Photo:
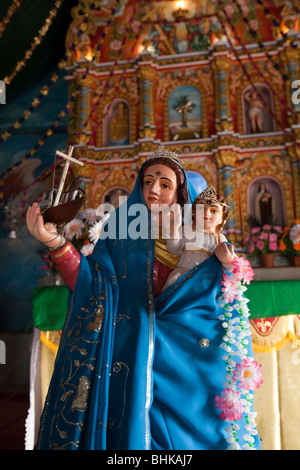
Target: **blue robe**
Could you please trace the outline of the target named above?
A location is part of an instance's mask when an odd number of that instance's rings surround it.
[[[147,216],[147,237],[135,239],[124,237],[124,228],[119,223],[120,208],[110,216],[117,218],[117,238],[99,240],[92,255],[81,259],[80,270],[62,335],[53,375],[43,411],[37,445],[37,449],[151,450],[222,450],[228,448],[228,424],[220,418],[220,411],[216,408],[214,398],[222,392],[226,373],[221,344],[224,333],[220,316],[222,310],[217,300],[220,294],[223,267],[214,255],[181,278],[155,299],[153,292],[152,274],[154,255],[154,241],[151,235],[151,218]],[[138,178],[127,204],[129,209],[134,203],[145,203]],[[240,430],[239,442],[242,443],[247,416],[239,420]],[[136,216],[130,215],[125,222],[126,229]],[[255,448],[260,448],[259,437],[255,435]],[[202,339],[210,341],[207,347],[200,346]],[[190,202],[194,199],[193,189],[189,187]],[[249,354],[253,354],[249,343]]]

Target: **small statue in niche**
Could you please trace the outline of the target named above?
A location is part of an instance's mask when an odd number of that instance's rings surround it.
[[[255,216],[256,222],[260,225],[269,224],[273,224],[275,221],[275,208],[274,199],[271,194],[267,189],[264,183],[261,183],[259,186],[258,192],[255,199]]]
[[[124,102],[120,102],[115,106],[116,110],[110,122],[109,127],[109,139],[111,145],[118,144],[124,144],[129,143],[129,118],[128,107]]]
[[[251,128],[252,132],[254,133],[263,131],[263,105],[255,90],[250,90],[245,93],[245,99],[249,105],[249,109],[248,114],[250,120]]]

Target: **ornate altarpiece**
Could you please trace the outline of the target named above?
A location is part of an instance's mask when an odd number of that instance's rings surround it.
[[[259,47],[250,34],[241,14],[239,22],[235,19],[236,29],[219,21],[216,2],[201,1],[177,2],[140,2],[139,8],[130,0],[123,2],[120,8],[115,1],[82,1],[72,11],[73,18],[66,39],[69,91],[77,96],[70,111],[69,128],[70,141],[76,146],[76,157],[86,162],[82,173],[90,207],[97,207],[114,188],[129,192],[133,187],[137,171],[144,157],[161,143],[179,154],[187,170],[199,173],[208,184],[214,184],[224,194],[231,208],[231,215],[226,230],[229,240],[238,244],[247,232],[251,223],[249,217],[254,201],[250,196],[251,185],[269,181],[283,201],[278,209],[278,223],[289,223],[300,214],[299,168],[300,154],[298,141],[300,134],[299,124],[300,108],[291,99],[291,82],[300,78],[298,52],[291,45],[300,38],[296,30],[290,41],[282,37],[272,23],[252,6],[252,17],[260,26]],[[253,86],[265,97],[262,115],[262,131],[251,130],[249,103],[245,98]],[[238,44],[234,35],[236,31],[240,31],[243,44],[247,44],[247,49]],[[282,7],[278,5],[273,14],[279,18]],[[229,10],[230,2],[224,2]]]
[[[268,186],[275,200],[278,224],[291,223],[295,217],[300,218],[300,118],[300,100],[292,100],[292,84],[300,79],[299,58],[299,11],[283,0],[248,2],[229,0],[190,0],[185,2],[153,1],[79,0],[78,6],[72,10],[72,20],[66,39],[68,80],[70,97],[69,140],[75,147],[74,156],[85,162],[81,175],[87,194],[87,205],[93,207],[132,191],[139,167],[145,157],[161,143],[179,154],[187,171],[199,176],[208,185],[212,184],[223,193],[231,207],[230,218],[227,225],[227,238],[238,245],[247,232],[255,214],[255,201],[259,186],[263,184]],[[257,422],[264,449],[299,449],[299,417],[298,409],[300,316],[296,305],[295,312],[282,312],[276,317],[271,313],[251,318],[252,340],[257,362],[263,363],[264,383],[256,396]],[[51,357],[48,362],[54,362],[59,336],[59,332],[51,332],[54,336],[41,335],[42,353]],[[264,293],[263,297],[273,313],[273,303]],[[257,90],[264,105],[253,94]]]

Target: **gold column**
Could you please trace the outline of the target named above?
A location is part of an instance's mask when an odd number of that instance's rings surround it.
[[[237,158],[235,152],[231,150],[220,150],[216,156],[218,166],[220,191],[225,197],[228,205],[230,206],[229,217],[224,229],[227,232],[226,235],[229,241],[233,243],[241,238],[241,231],[240,216],[237,193],[237,183],[235,173],[235,163]]]
[[[231,68],[231,63],[229,59],[224,55],[218,55],[220,56],[215,56],[212,64],[212,68],[214,72],[215,103],[216,108],[216,112],[215,123],[217,131],[228,130],[233,130],[233,126],[231,106],[229,88],[229,80]]]
[[[149,137],[155,137],[156,135],[155,117],[154,108],[154,81],[156,73],[154,69],[150,65],[141,63],[138,73],[138,75],[140,82],[140,88],[141,92],[140,101],[140,138]]]
[[[85,79],[80,79],[80,92],[81,100],[80,105],[79,124],[79,128],[78,130],[82,132],[78,140],[81,142],[89,142],[91,138],[92,131],[91,110],[92,112],[91,103],[91,90],[93,79],[94,78],[88,75]]]

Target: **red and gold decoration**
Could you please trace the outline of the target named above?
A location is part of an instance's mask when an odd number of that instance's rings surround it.
[[[208,185],[213,184],[224,193],[231,208],[231,215],[226,228],[229,240],[239,244],[253,225],[255,218],[255,193],[259,183],[269,184],[276,207],[276,223],[284,227],[300,214],[299,174],[297,169],[300,163],[299,125],[300,107],[291,100],[291,84],[300,77],[297,47],[299,40],[299,12],[292,8],[288,12],[284,3],[277,0],[274,4],[260,0],[247,4],[232,0],[165,2],[148,0],[137,6],[136,2],[127,0],[120,5],[114,1],[98,2],[80,0],[71,12],[72,19],[66,38],[66,55],[58,66],[67,68],[67,79],[69,86],[69,99],[53,124],[21,161],[31,158],[53,133],[61,118],[68,114],[69,143],[75,146],[75,157],[86,162],[81,174],[85,182],[88,198],[87,205],[92,207],[104,201],[106,190],[119,187],[130,191],[133,186],[132,179],[122,186],[124,172],[136,172],[140,160],[147,152],[155,150],[158,142],[164,142],[181,156],[188,171],[199,173]],[[18,128],[40,102],[41,94],[10,130],[3,133],[1,137],[4,141]],[[60,5],[57,1],[46,22],[47,26]],[[106,180],[106,185],[97,188],[97,198],[93,182]],[[49,92],[47,84],[40,94]],[[110,176],[106,177],[106,169],[110,167]],[[2,174],[2,182],[10,170]]]
[[[79,174],[87,197],[86,208],[96,209],[102,202],[114,202],[119,195],[128,195],[133,187],[141,161],[160,144],[179,155],[187,172],[202,178],[207,186],[212,185],[225,196],[231,211],[225,233],[229,240],[241,249],[244,238],[254,227],[275,226],[283,229],[282,237],[286,237],[300,215],[300,100],[293,98],[293,87],[300,79],[299,47],[300,37],[300,13],[296,3],[283,0],[218,0],[152,1],[78,0],[78,4],[71,9],[71,20],[65,40],[66,52],[54,74],[18,120],[0,136],[0,145],[9,138],[35,110],[63,70],[68,86],[68,98],[53,123],[24,157],[0,176],[0,203],[5,202],[4,186],[13,171],[24,162],[31,159],[52,135],[62,118],[68,116],[68,145],[74,146],[74,157],[85,163]],[[299,420],[292,415],[298,408],[297,395],[292,391],[300,388],[299,369],[300,311],[283,314],[277,311],[262,318],[255,316],[251,320],[252,340],[257,362],[263,365],[264,383],[257,393],[257,408],[263,415],[260,425],[265,449],[299,449]],[[43,39],[62,3],[56,0],[43,26],[36,34],[31,46],[4,81],[10,83]],[[41,341],[54,357],[59,339],[59,332],[53,341],[47,332],[42,332]],[[0,36],[12,19],[21,1],[14,1],[0,27]],[[290,256],[286,251],[287,240],[283,238],[278,243],[278,253]],[[27,187],[23,191],[23,213],[26,207]],[[51,174],[51,168],[43,173],[43,177]],[[288,420],[289,426],[282,426]]]

